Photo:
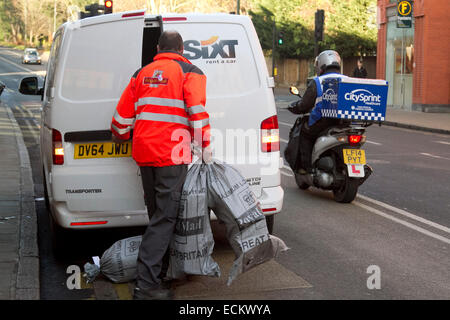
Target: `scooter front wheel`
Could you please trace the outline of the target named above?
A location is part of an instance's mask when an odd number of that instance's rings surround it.
[[[301,175],[297,173],[295,173],[295,180],[298,186],[301,190],[306,190],[311,186],[305,182],[304,181]]]

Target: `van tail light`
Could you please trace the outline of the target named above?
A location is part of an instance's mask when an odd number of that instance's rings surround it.
[[[278,120],[276,115],[273,116],[266,119],[261,122],[261,144],[262,152],[274,152],[280,150],[280,142],[279,131]]]
[[[64,152],[62,140],[62,136],[60,132],[58,130],[52,129],[52,135],[53,155],[53,164],[56,165],[63,165],[64,163]]]
[[[348,135],[348,142],[351,144],[357,144],[361,142],[362,136],[360,135]]]

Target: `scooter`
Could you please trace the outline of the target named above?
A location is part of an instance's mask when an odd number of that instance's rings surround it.
[[[312,150],[312,173],[301,173],[294,171],[296,183],[300,189],[305,190],[312,186],[326,190],[331,190],[334,195],[334,200],[341,203],[350,203],[355,199],[359,186],[363,184],[373,172],[372,168],[366,164],[365,150],[361,149],[366,140],[365,129],[373,123],[367,121],[341,120],[339,124],[326,129],[317,139]],[[308,114],[301,115],[296,124],[297,126],[307,120]],[[290,87],[290,93],[301,97],[296,87]],[[300,132],[299,127],[296,131]],[[294,130],[295,126],[290,130]]]

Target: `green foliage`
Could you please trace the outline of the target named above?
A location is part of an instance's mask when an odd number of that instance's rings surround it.
[[[376,10],[376,0],[299,0],[295,1],[289,0],[256,0],[259,4],[258,9],[249,12],[251,16],[261,42],[262,47],[267,51],[272,50],[273,21],[275,21],[277,32],[282,31],[284,35],[283,45],[276,45],[276,55],[288,58],[312,58],[314,54],[314,14],[317,9],[325,9],[325,24],[324,41],[319,43],[319,50],[332,49],[338,51],[342,57],[364,55],[373,55],[376,50],[377,29],[375,24]]]
[[[97,0],[0,0],[0,42],[7,44],[23,44],[36,45],[41,34],[47,39],[51,40],[54,24],[54,12],[56,8],[56,27],[67,21],[68,15],[67,10],[68,6],[76,5],[83,11],[85,5],[95,2]]]

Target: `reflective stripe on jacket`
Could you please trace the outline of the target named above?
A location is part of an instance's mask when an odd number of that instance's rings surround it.
[[[160,167],[192,162],[190,145],[192,138],[203,147],[207,147],[209,143],[209,116],[205,109],[206,97],[206,77],[200,69],[190,63],[189,60],[177,53],[169,51],[163,51],[156,55],[153,62],[140,69],[134,74],[119,101],[111,125],[111,132],[120,139],[129,139],[131,130],[133,127],[133,157],[139,166],[155,166]]]
[[[311,126],[315,124],[316,122],[322,118],[322,114],[321,111],[323,106],[322,105],[323,87],[322,82],[327,78],[347,78],[347,76],[338,73],[330,72],[332,73],[327,73],[318,77],[315,77],[314,79],[316,86],[317,95],[314,108],[311,110],[309,118],[308,125]]]

